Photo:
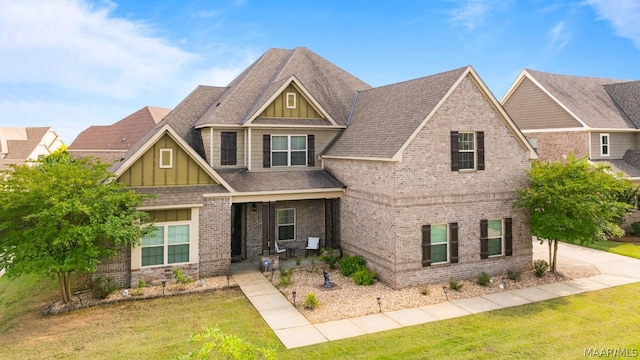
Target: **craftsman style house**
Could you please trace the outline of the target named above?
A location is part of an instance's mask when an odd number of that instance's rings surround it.
[[[51,127],[34,127],[18,128],[0,127],[0,170],[6,170],[10,168],[10,165],[24,165],[43,156],[50,154],[64,145],[63,141]]]
[[[536,149],[541,160],[558,160],[572,153],[579,157],[587,156],[590,161],[605,161],[610,163],[615,170],[624,172],[631,180],[640,180],[640,81],[634,81],[561,75],[525,69],[519,75],[506,94],[501,102],[507,112]]]
[[[124,287],[144,277],[149,283],[169,279],[175,266],[194,278],[228,274],[231,261],[256,258],[276,251],[276,246],[303,251],[308,237],[320,237],[322,247],[340,248],[346,254],[361,254],[384,282],[396,288],[476,275],[483,271],[494,273],[531,266],[531,238],[524,211],[512,208],[515,190],[527,185],[526,171],[536,153],[471,66],[423,78],[377,88],[373,88],[305,48],[270,49],[226,87],[199,86],[125,154],[112,168],[118,180],[140,193],[156,194],[142,206],[157,226],[155,236],[143,239],[138,249],[124,250],[118,258],[100,265],[99,272],[114,278]]]

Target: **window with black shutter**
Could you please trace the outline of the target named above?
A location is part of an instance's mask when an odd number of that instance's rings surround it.
[[[450,224],[439,224],[423,225],[422,230],[422,262],[423,266],[429,266],[433,264],[452,262],[457,262],[458,258],[457,237],[457,223],[452,223]],[[455,240],[455,247],[454,242],[450,243],[451,240]]]
[[[512,225],[512,219],[510,218],[505,218],[504,221],[504,228],[505,250],[505,255],[508,256],[512,256],[513,252],[513,246]]]
[[[451,160],[451,171],[470,170],[485,170],[484,131],[470,132],[466,132],[450,131],[450,138]]]
[[[237,132],[221,132],[221,165],[237,165]]]

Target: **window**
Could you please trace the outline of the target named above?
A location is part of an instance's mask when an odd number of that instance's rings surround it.
[[[172,165],[173,156],[172,158],[173,149],[168,148],[164,148],[159,150],[159,158],[160,156],[159,167],[162,168],[172,168],[173,163]]]
[[[601,156],[609,156],[610,154],[610,147],[609,134],[600,134],[601,154]]]
[[[189,262],[190,228],[189,224],[168,224],[166,225],[156,225],[152,234],[142,239],[141,244],[141,266],[147,266],[162,265]]]
[[[296,136],[292,135],[276,136],[271,136],[271,166],[307,166],[307,135]]]
[[[286,95],[286,108],[289,109],[294,109],[297,107],[296,100],[296,93],[292,92],[287,92]]]
[[[537,151],[538,149],[538,141],[537,137],[529,137],[527,139],[531,146]]]
[[[444,224],[424,225],[422,228],[422,247],[423,253],[422,266],[428,266],[433,264],[446,263],[448,262],[453,263],[458,263],[458,227],[457,223],[451,223],[449,224]]]
[[[237,132],[221,132],[221,165],[237,165]]]
[[[485,165],[484,160],[484,132],[480,131],[476,132],[465,132],[451,131],[451,171],[468,170],[484,170]]]
[[[277,212],[277,220],[278,240],[295,240],[295,209],[279,209]]]
[[[481,259],[486,259],[492,256],[499,256],[504,254],[506,256],[512,256],[513,252],[512,219],[513,218],[503,218],[505,219],[489,220],[480,220],[480,239],[481,243],[480,250],[480,255]]]
[[[502,255],[502,236],[503,232],[502,225],[502,220],[488,220],[488,256]]]

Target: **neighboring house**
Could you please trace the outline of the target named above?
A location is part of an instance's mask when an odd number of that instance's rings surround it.
[[[528,185],[525,171],[536,154],[471,66],[375,89],[303,47],[291,50],[270,49],[226,87],[199,86],[146,135],[112,169],[120,181],[140,193],[156,194],[140,208],[148,212],[158,231],[131,251],[126,250],[116,259],[100,265],[99,273],[112,277],[125,287],[143,277],[148,283],[171,279],[171,270],[177,266],[193,278],[227,274],[232,260],[255,259],[275,251],[275,242],[303,253],[308,236],[319,236],[323,247],[341,248],[345,254],[363,255],[382,281],[395,288],[478,275],[482,271],[497,273],[531,266],[531,235],[526,222],[526,213],[512,207],[515,190]]]
[[[120,160],[126,152],[169,113],[171,109],[147,106],[111,125],[101,126],[92,126],[80,133],[67,149],[70,155],[77,158],[88,156],[92,156],[98,158],[107,163],[113,163]]]
[[[30,160],[36,160],[41,156],[50,154],[57,149],[64,145],[64,143],[51,127],[36,127],[16,128],[0,127],[0,170],[4,170],[9,169],[9,164],[22,165],[26,163]]]
[[[640,181],[640,81],[631,81],[563,75],[553,74],[526,69],[521,72],[504,97],[501,103],[514,121],[537,150],[540,160],[559,160],[572,153],[579,157],[587,156],[590,161],[607,161],[617,170],[622,171],[632,180]]]

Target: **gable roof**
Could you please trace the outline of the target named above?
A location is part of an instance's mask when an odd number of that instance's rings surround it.
[[[462,80],[465,76],[472,76],[487,98],[502,116],[531,157],[536,157],[535,152],[470,65],[438,74],[360,92],[357,98],[353,113],[348,126],[337,139],[321,156],[326,157],[345,157],[382,160],[399,161],[404,149]]]
[[[315,105],[326,113],[325,115],[338,125],[345,126],[357,91],[369,89],[369,85],[312,52],[304,47],[298,47],[292,50],[280,49],[270,49],[229,84],[223,94],[215,100],[215,106],[210,106],[206,113],[194,124],[196,128],[222,124],[233,125],[240,125],[249,124],[280,91],[293,81],[297,84]]]
[[[143,136],[165,116],[170,112],[170,109],[147,106],[111,125],[101,126],[92,126],[82,131],[70,145],[67,151],[124,151],[128,150]]]
[[[623,113],[632,121],[636,128],[640,128],[640,81],[628,81],[630,82],[618,83],[604,86],[604,87]]]
[[[22,164],[29,159],[36,160],[39,155],[47,155],[54,151],[64,144],[51,127],[36,127],[16,128],[0,127],[0,170],[7,169],[9,164]]]
[[[624,80],[564,75],[555,74],[532,70],[524,69],[504,96],[501,103],[505,104],[518,86],[526,78],[530,80],[557,103],[586,128],[599,128],[614,129],[637,128],[636,124],[621,110],[608,92],[605,86],[627,82]],[[612,91],[625,92],[618,89]]]

